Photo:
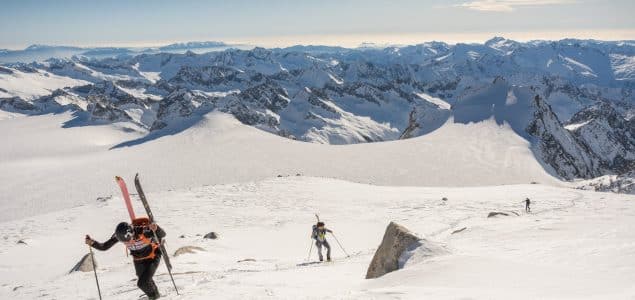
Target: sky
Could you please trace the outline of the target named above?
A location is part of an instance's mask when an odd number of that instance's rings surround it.
[[[20,49],[32,44],[87,46],[154,46],[187,41],[221,41],[273,47],[300,44],[312,44],[356,46],[364,42],[383,44],[413,44],[434,40],[449,42],[482,42],[494,36],[501,36],[523,41],[536,39],[587,38],[606,40],[635,40],[635,0],[391,0],[207,0],[107,0],[0,0],[0,48]]]

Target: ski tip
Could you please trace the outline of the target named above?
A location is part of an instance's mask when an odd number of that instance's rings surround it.
[[[118,181],[123,179],[119,176],[115,176],[115,180]]]

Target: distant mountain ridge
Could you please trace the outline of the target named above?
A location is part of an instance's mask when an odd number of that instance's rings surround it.
[[[272,49],[256,48],[248,50],[232,49],[200,54],[192,52],[143,54],[99,59],[84,57],[52,59],[37,63],[7,65],[0,74],[0,109],[31,114],[45,113],[57,109],[70,109],[78,112],[75,124],[91,124],[109,122],[129,122],[155,136],[185,129],[204,113],[214,110],[230,113],[243,123],[292,139],[329,144],[346,144],[404,139],[431,133],[449,121],[467,124],[492,119],[529,141],[536,156],[553,175],[566,179],[592,178],[608,174],[626,174],[635,167],[635,132],[632,125],[635,112],[635,42],[606,42],[587,40],[535,41],[524,43],[497,37],[482,44],[450,44],[435,42],[400,47],[351,49],[323,46],[300,46]],[[201,47],[208,43],[193,43]]]
[[[166,50],[187,49],[207,48],[216,47],[222,47],[229,46],[229,45],[223,42],[213,41],[206,41],[204,42],[193,42],[175,43],[164,46],[157,48],[160,50]]]
[[[188,50],[203,50],[206,52],[219,48],[216,50],[223,50],[230,47],[246,47],[243,45],[232,45],[217,41],[203,41],[199,42],[193,42],[175,43],[163,46],[155,47],[84,47],[57,45],[49,45],[33,44],[21,50],[0,49],[0,64],[27,63],[44,61],[48,59],[69,59],[75,56],[80,56],[100,59],[122,55],[132,55],[147,54],[163,52],[176,52],[183,53]]]

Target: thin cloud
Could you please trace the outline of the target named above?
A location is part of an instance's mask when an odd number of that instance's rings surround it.
[[[499,12],[509,12],[514,10],[519,7],[536,6],[555,5],[568,4],[575,3],[575,0],[476,0],[458,4],[456,4],[455,7],[463,8],[480,11]]]

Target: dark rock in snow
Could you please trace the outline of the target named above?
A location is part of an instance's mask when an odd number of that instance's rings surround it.
[[[456,230],[455,230],[450,234],[454,234],[459,233],[467,229],[467,227],[463,227],[463,228]]]
[[[0,98],[0,109],[10,111],[27,112],[36,110],[37,108],[35,105],[18,97],[14,97],[10,98]]]
[[[112,194],[111,196],[101,197],[97,197],[96,200],[97,202],[101,202],[102,203],[106,202],[111,199],[112,199]]]
[[[488,218],[499,216],[499,215],[504,216],[509,216],[509,214],[508,213],[500,212],[490,212],[487,217]]]
[[[217,239],[218,237],[216,233],[215,232],[211,232],[205,235],[204,236],[205,239]]]

